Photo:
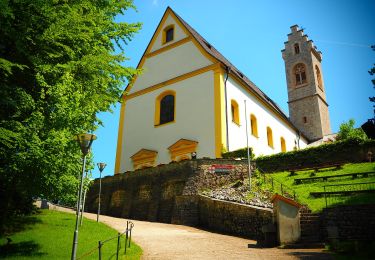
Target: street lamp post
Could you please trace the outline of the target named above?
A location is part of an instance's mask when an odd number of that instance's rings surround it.
[[[78,199],[78,205],[76,217],[76,222],[74,234],[72,252],[71,259],[74,260],[76,259],[76,255],[78,242],[78,237],[79,217],[79,213],[81,209],[82,194],[83,184],[83,180],[85,171],[86,163],[86,156],[90,150],[92,143],[96,138],[97,137],[93,134],[89,134],[85,133],[87,134],[81,134],[77,135],[76,140],[79,144],[83,155],[83,164],[81,177],[79,190]]]
[[[97,222],[99,222],[100,209],[101,201],[101,176],[102,172],[106,166],[106,163],[100,162],[101,163],[97,163],[97,165],[99,169],[100,173],[99,184],[99,190],[98,207],[97,218]]]
[[[247,151],[248,168],[249,184],[249,191],[251,191],[251,163],[249,147],[248,140],[248,128],[247,117],[247,113],[246,100],[244,100],[245,112],[246,129],[246,135]]]
[[[83,199],[81,212],[80,215],[81,213],[80,218],[80,226],[82,226],[83,220],[83,215],[85,208],[85,202],[87,190],[88,187],[86,186],[83,192]],[[85,177],[86,181],[88,177],[88,172],[86,169],[86,173]],[[88,185],[87,183],[86,185]]]

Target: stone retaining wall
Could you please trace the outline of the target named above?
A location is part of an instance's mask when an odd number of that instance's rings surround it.
[[[231,202],[217,200],[201,196],[199,206],[199,225],[208,229],[224,233],[227,233],[246,237],[257,240],[264,240],[262,229],[262,226],[269,224],[273,222],[273,213],[271,209],[267,209]]]
[[[272,210],[249,206],[236,203],[217,200],[198,195],[203,190],[216,188],[244,178],[247,174],[247,161],[239,161],[224,159],[208,160],[193,160],[170,164],[107,177],[102,178],[101,214],[126,218],[204,227],[210,230],[258,239],[262,237],[261,226],[272,222]],[[86,207],[89,212],[97,212],[99,183],[97,178],[87,194]],[[225,166],[232,165],[223,171],[215,172],[211,171],[213,165]]]
[[[197,196],[182,196],[176,197],[176,201],[173,213],[172,223],[193,226],[198,226],[218,232],[242,236],[257,240],[263,240],[262,226],[273,223],[273,211],[270,209],[263,208],[231,202],[214,199],[204,196],[199,195]]]
[[[112,176],[108,176],[102,179],[101,212],[106,215],[143,220],[156,221],[170,223],[176,196],[187,195],[196,195],[205,189],[211,189],[216,188],[243,178],[247,173],[247,162],[224,159],[211,160],[199,159],[164,165],[157,167],[139,170],[123,174],[119,174]],[[91,212],[96,212],[98,203],[99,179],[96,179],[87,194],[86,205],[87,210]],[[212,165],[232,165],[233,167],[226,172],[215,173],[211,171]]]
[[[324,209],[321,215],[321,220],[324,228],[325,236],[327,240],[337,240],[341,241],[354,240],[362,240],[375,241],[375,204],[369,204],[367,205],[356,205],[340,206],[329,208]]]

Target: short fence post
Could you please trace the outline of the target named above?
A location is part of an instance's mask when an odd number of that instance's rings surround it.
[[[326,207],[327,209],[327,201],[326,190],[326,186],[324,186],[324,194]]]
[[[102,258],[101,249],[102,245],[101,241],[98,242],[99,246],[98,245],[99,253],[99,260],[103,259]]]
[[[117,245],[116,260],[118,260],[119,253],[120,241],[121,234],[119,232],[118,234]]]
[[[281,187],[281,195],[283,195],[283,185],[281,184],[280,183]]]
[[[132,224],[131,227],[129,231],[129,242],[128,246],[130,249],[131,242],[131,238],[132,228]]]
[[[125,243],[124,254],[126,254],[127,245],[128,235],[128,224],[129,224],[127,220],[126,234],[125,239]]]
[[[296,194],[294,190],[293,191],[293,199],[296,200]]]
[[[274,185],[273,178],[271,176],[272,189],[273,190],[274,189]]]

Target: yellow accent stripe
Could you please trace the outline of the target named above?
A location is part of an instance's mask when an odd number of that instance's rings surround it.
[[[135,92],[124,97],[125,101],[133,98],[153,91],[161,88],[187,79],[206,72],[213,70],[219,66],[219,62],[196,70],[176,77],[166,81],[160,83],[149,87],[139,91]]]
[[[194,37],[186,28],[182,23],[173,13],[170,9],[167,9],[155,32],[138,65],[136,69],[141,69],[145,62],[146,58],[154,56],[163,52],[179,46],[191,40],[201,53],[204,56],[212,62],[217,64],[218,60],[208,53]],[[185,38],[175,43],[170,44],[155,51],[151,52],[153,46],[165,23],[169,14],[182,29],[188,37]],[[125,91],[130,92],[137,79],[136,75],[131,81],[131,82],[125,90]]]
[[[225,116],[225,99],[223,70],[219,66],[214,72],[214,100],[215,122],[215,154],[216,158],[221,158],[222,147],[226,147],[226,130],[225,121],[226,123]]]
[[[176,42],[168,45],[157,50],[153,52],[148,53],[144,56],[147,58],[149,58],[164,52],[179,46],[184,44],[192,40],[192,37],[189,37],[191,36],[183,38],[183,39]]]
[[[117,148],[116,153],[115,170],[115,174],[119,174],[121,163],[122,150],[123,142],[123,134],[124,126],[125,112],[125,108],[126,104],[124,99],[121,104],[120,114],[120,118],[118,130]]]

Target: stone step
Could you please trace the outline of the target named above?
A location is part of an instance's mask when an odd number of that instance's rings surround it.
[[[299,223],[320,223],[320,219],[303,219],[299,221],[301,222]]]
[[[300,225],[301,229],[301,230],[308,229],[316,228],[320,228],[320,224],[318,223],[313,223],[315,224],[309,223],[311,224],[302,224]]]
[[[320,226],[318,225],[314,225],[316,226],[309,225],[311,226],[305,226],[301,227],[301,232],[307,231],[309,230],[313,230],[318,233],[320,229]]]
[[[300,222],[300,226],[303,227],[307,227],[311,226],[318,227],[320,226],[320,222]]]
[[[302,214],[301,213],[300,218],[310,217],[314,217],[319,218],[320,216],[321,215],[313,214]]]
[[[320,235],[319,237],[319,234],[301,234],[301,239],[319,239]]]
[[[313,249],[324,248],[325,246],[325,244],[321,242],[307,242],[299,241],[296,243],[283,245],[282,248],[283,249]],[[280,246],[279,248],[281,248]]]
[[[300,217],[300,221],[304,221],[308,220],[315,221],[320,221],[320,218],[318,217]]]
[[[311,233],[305,232],[301,232],[301,238],[304,237],[319,237],[320,235],[321,234]]]

